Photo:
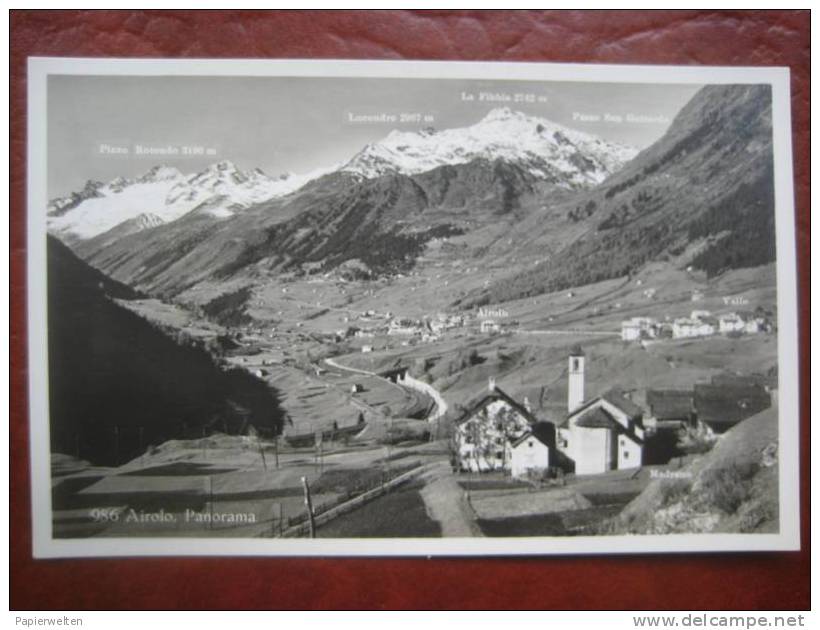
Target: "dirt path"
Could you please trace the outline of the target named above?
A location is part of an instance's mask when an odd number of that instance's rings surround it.
[[[475,515],[467,503],[463,491],[456,481],[447,462],[442,462],[420,477],[425,484],[420,493],[430,517],[440,523],[443,537],[479,537],[483,535],[475,520]]]

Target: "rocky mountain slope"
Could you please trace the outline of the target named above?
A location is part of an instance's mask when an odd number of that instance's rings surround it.
[[[761,265],[775,260],[771,95],[768,86],[706,86],[682,109],[664,136],[609,179],[593,189],[564,202],[547,204],[515,227],[509,236],[518,244],[517,255],[542,251],[547,255],[538,264],[503,279],[469,296],[462,305],[504,301],[631,274],[650,261],[676,259],[684,266],[690,264],[713,275],[729,269]],[[544,243],[557,231],[564,235],[564,240],[545,250]]]

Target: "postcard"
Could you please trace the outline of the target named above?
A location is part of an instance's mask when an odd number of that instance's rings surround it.
[[[28,79],[28,272],[33,553],[37,557],[173,555],[518,555],[799,550],[796,262],[788,69],[441,62],[91,59],[31,58]]]

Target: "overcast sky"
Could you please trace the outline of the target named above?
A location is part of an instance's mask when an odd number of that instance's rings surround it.
[[[662,136],[669,124],[626,121],[626,115],[671,119],[701,86],[688,85],[593,84],[589,83],[404,79],[226,77],[153,77],[51,76],[48,83],[48,181],[50,198],[80,189],[88,179],[108,181],[118,176],[137,177],[158,163],[170,164],[185,172],[195,172],[216,161],[228,158],[243,169],[260,168],[272,176],[288,171],[301,173],[348,159],[367,143],[379,140],[393,129],[412,130],[430,126],[440,129],[472,125],[494,107],[507,106],[615,141],[643,148]],[[133,154],[135,144],[153,147],[201,147],[212,150],[209,155],[157,157]],[[398,123],[350,123],[349,115],[404,114],[431,116],[433,121]],[[496,96],[522,94],[533,102],[522,103],[482,100],[481,93]],[[129,148],[129,155],[109,153],[101,146]],[[605,114],[625,117],[621,122],[606,122]],[[580,120],[578,114],[601,117],[598,122]],[[473,94],[475,100],[465,100],[463,93]]]

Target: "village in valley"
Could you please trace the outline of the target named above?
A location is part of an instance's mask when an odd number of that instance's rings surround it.
[[[217,526],[220,535],[305,536],[309,535],[396,536],[595,535],[653,482],[678,483],[691,477],[690,467],[738,424],[776,408],[777,374],[773,361],[776,338],[769,302],[738,314],[727,309],[729,301],[767,300],[768,292],[753,289],[735,297],[678,290],[674,313],[695,301],[710,305],[719,315],[702,308],[687,316],[617,318],[622,311],[650,308],[655,301],[634,278],[613,293],[607,283],[549,297],[475,309],[471,312],[397,315],[399,308],[354,310],[343,296],[355,288],[346,282],[291,282],[280,289],[276,325],[219,326],[186,310],[150,299],[121,303],[167,331],[219,348],[226,366],[237,366],[287,393],[283,401],[288,421],[281,436],[259,434],[253,438],[216,434],[193,441],[163,444],[125,466],[133,471],[118,484],[129,497],[135,482],[150,479],[155,488],[173,478],[182,461],[202,468],[181,478],[195,485],[207,474],[211,496],[203,498],[202,509],[239,508],[254,519],[230,524],[195,521],[175,524],[181,536]],[[102,536],[131,530],[121,522],[97,529]],[[363,286],[358,294],[370,304],[379,290]],[[330,287],[342,298],[338,305],[326,306]],[[312,493],[310,519],[304,503],[304,492]],[[730,286],[751,286],[740,274]],[[690,321],[699,324],[695,334],[685,332]],[[241,491],[250,478],[256,491]],[[111,493],[110,479],[98,486]],[[172,504],[177,491],[164,490]],[[157,471],[143,478],[139,470]]]

